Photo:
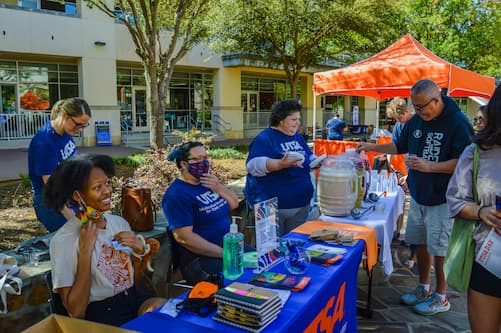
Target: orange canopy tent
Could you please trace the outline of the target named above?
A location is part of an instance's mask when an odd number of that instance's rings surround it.
[[[410,96],[410,90],[414,83],[423,78],[428,78],[434,81],[442,88],[447,88],[448,95],[453,97],[460,96],[478,96],[490,99],[495,87],[495,78],[481,75],[454,65],[440,58],[427,49],[409,34],[407,34],[384,50],[369,58],[343,68],[314,74],[313,83],[315,94],[328,94],[366,96],[379,100],[394,97],[406,97]]]
[[[314,95],[326,94],[341,95],[364,96],[371,97],[377,100],[377,108],[379,112],[379,100],[394,97],[406,97],[410,96],[410,90],[414,83],[423,78],[428,78],[434,81],[442,88],[447,88],[448,95],[453,97],[460,96],[478,96],[486,98],[490,98],[495,88],[495,78],[481,75],[471,71],[463,69],[444,60],[432,53],[409,34],[407,34],[384,50],[369,58],[343,68],[314,74],[313,81]],[[316,98],[314,98],[313,125],[315,131],[316,119]],[[376,134],[379,126],[376,122]]]

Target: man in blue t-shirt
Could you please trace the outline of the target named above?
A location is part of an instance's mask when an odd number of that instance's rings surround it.
[[[328,137],[326,137],[330,140],[343,140],[343,132],[346,127],[346,124],[344,120],[340,119],[337,113],[335,113],[333,117],[327,122],[326,126],[328,129]]]
[[[473,131],[469,121],[452,99],[440,94],[440,89],[434,81],[424,79],[417,82],[411,89],[411,99],[417,116],[412,117],[405,125],[396,141],[388,144],[359,143],[357,150],[373,151],[392,154],[408,153],[407,166],[409,171],[408,182],[411,197],[406,234],[406,242],[418,245],[419,284],[413,292],[402,295],[401,302],[414,306],[414,310],[420,314],[429,315],[450,310],[450,305],[446,296],[447,285],[444,274],[443,267],[453,222],[449,217],[445,194],[449,180],[454,170],[460,155],[466,146],[470,144]],[[436,292],[431,292],[430,285],[431,262],[434,258],[436,277]]]

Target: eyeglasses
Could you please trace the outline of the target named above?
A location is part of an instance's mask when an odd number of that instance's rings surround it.
[[[473,119],[474,123],[482,122],[484,121],[483,117],[479,116],[481,117],[474,117]]]
[[[82,129],[87,127],[91,124],[87,123],[81,123],[77,122],[73,119],[74,118],[70,116],[69,118],[71,119],[74,125],[77,129]]]
[[[418,112],[422,112],[426,106],[428,106],[430,103],[438,98],[438,96],[434,96],[436,97],[431,98],[427,103],[420,105],[413,104],[414,109]]]
[[[206,161],[204,160],[208,160],[208,156],[206,155],[204,156],[192,157],[188,158],[188,161],[201,162]]]

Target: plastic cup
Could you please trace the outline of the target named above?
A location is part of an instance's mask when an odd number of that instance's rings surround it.
[[[40,252],[37,250],[33,248],[29,248],[24,251],[23,254],[25,260],[25,264],[26,264],[30,266],[38,266],[40,258]]]

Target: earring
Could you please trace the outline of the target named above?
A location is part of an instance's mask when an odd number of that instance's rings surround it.
[[[80,203],[79,201],[79,206],[78,208],[80,223],[82,226],[86,224],[88,221],[87,213],[85,208],[81,201]]]

